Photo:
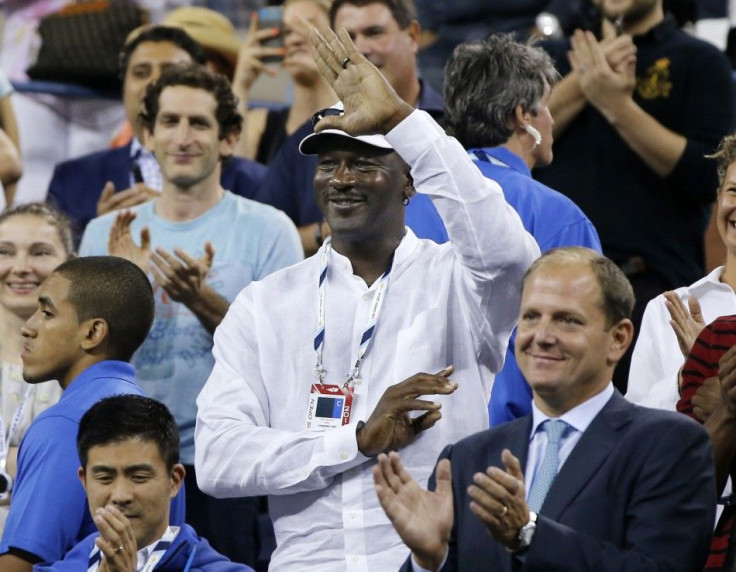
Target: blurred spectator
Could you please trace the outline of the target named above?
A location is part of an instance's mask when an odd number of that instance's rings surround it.
[[[584,0],[498,0],[491,2],[487,0],[460,0],[453,1],[415,0],[422,31],[418,61],[421,77],[439,91],[443,91],[443,70],[456,45],[471,40],[480,40],[493,33],[513,33],[518,41],[525,41],[535,35],[558,37],[568,27],[576,12],[580,10]]]
[[[337,101],[337,97],[321,76],[312,57],[311,46],[308,41],[309,25],[327,26],[331,0],[285,0],[283,7],[283,29],[258,29],[258,18],[253,18],[249,31],[240,50],[233,88],[240,101],[240,110],[245,119],[243,135],[236,150],[236,154],[268,164],[278,151],[285,140],[317,111],[330,106]],[[293,79],[293,94],[291,107],[282,109],[248,108],[250,88],[262,71],[272,73],[267,64],[267,58],[278,58],[282,69]],[[279,34],[283,36],[284,47],[268,47],[262,43]]]
[[[123,49],[121,57],[121,73],[124,78],[123,96],[127,116],[134,128],[135,138],[127,145],[117,149],[109,149],[57,165],[49,189],[49,200],[55,203],[77,223],[80,233],[92,218],[114,210],[139,204],[157,196],[161,188],[161,172],[155,156],[143,146],[143,128],[139,116],[146,87],[158,77],[163,70],[175,63],[184,62],[204,63],[205,57],[202,48],[181,29],[161,26],[148,26],[131,35]],[[262,165],[240,158],[231,158],[222,170],[222,185],[234,193],[243,196],[254,196],[266,169]]]
[[[236,294],[253,280],[260,280],[277,269],[296,263],[303,257],[294,225],[282,212],[226,191],[220,183],[222,164],[231,156],[242,125],[230,85],[225,78],[193,63],[168,67],[146,92],[142,117],[146,144],[159,163],[163,190],[158,198],[130,209],[108,214],[89,222],[80,247],[81,256],[109,254],[131,259],[153,278],[156,308],[153,329],[132,359],[139,382],[148,395],[168,405],[177,420],[182,440],[181,461],[186,467],[187,519],[222,554],[236,561],[254,564],[257,554],[256,499],[215,499],[199,491],[194,468],[194,435],[196,399],[214,365],[212,336]]]
[[[0,535],[7,517],[12,481],[16,476],[18,447],[32,420],[47,408],[57,402],[61,394],[61,388],[56,380],[33,384],[25,383],[22,376],[22,359],[24,339],[21,333],[21,326],[36,310],[40,286],[57,266],[75,254],[70,221],[60,212],[45,204],[31,202],[0,214],[0,308],[0,330],[2,334],[0,350],[0,484],[6,479],[4,486],[0,486]]]
[[[449,130],[469,152],[471,157],[484,175],[500,184],[507,202],[518,212],[526,230],[535,238],[542,252],[561,246],[585,246],[600,252],[601,246],[595,229],[590,221],[569,198],[532,179],[531,168],[548,165],[553,159],[553,121],[548,106],[551,86],[560,78],[550,58],[543,50],[515,42],[510,35],[493,35],[485,40],[462,44],[456,48],[446,67],[445,82],[446,119]],[[491,426],[531,413],[532,392],[517,365],[514,353],[516,335],[514,331],[509,344],[503,369],[496,375],[489,407]]]
[[[679,398],[679,372],[683,362],[688,356],[700,331],[719,316],[736,313],[736,229],[733,224],[736,220],[736,135],[729,135],[722,140],[717,152],[719,185],[716,206],[716,226],[727,253],[726,263],[689,286],[666,292],[649,302],[644,313],[640,333],[631,361],[631,379],[626,396],[630,401],[646,406],[673,410]]]
[[[715,164],[703,156],[713,151],[722,137],[733,128],[735,115],[731,69],[724,55],[712,46],[680,31],[671,15],[665,15],[661,0],[631,0],[623,3],[612,0],[601,0],[603,40],[598,40],[592,32],[576,31],[569,46],[567,42],[551,46],[559,70],[566,76],[553,88],[549,106],[555,119],[555,163],[534,173],[538,179],[569,196],[591,219],[599,233],[605,254],[622,267],[631,281],[637,298],[633,320],[638,329],[647,302],[665,290],[693,282],[704,274],[703,239],[717,182]],[[630,358],[628,353],[616,369],[614,383],[625,392]],[[621,17],[622,35],[617,37],[612,22]],[[565,53],[571,48],[569,63]]]

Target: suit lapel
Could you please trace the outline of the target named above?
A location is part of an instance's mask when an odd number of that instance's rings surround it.
[[[554,520],[558,520],[563,511],[567,508],[596,473],[607,458],[617,442],[617,435],[620,429],[631,421],[632,406],[616,391],[613,396],[587,428],[565,462],[548,493],[540,513]]]
[[[105,165],[103,172],[108,174],[108,180],[111,180],[114,184],[117,192],[130,188],[131,167],[132,163],[130,158],[131,148],[131,142],[129,144],[123,147],[116,149],[107,156],[107,165]]]

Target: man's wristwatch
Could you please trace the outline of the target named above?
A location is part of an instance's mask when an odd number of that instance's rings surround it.
[[[529,514],[529,520],[520,530],[517,538],[518,542],[517,551],[525,550],[531,543],[536,529],[537,513],[530,511]]]

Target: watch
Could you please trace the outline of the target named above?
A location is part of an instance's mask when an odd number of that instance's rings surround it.
[[[530,511],[529,514],[529,520],[520,530],[517,537],[518,543],[517,551],[525,550],[531,543],[536,529],[537,513]]]

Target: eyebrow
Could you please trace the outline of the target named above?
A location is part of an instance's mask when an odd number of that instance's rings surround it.
[[[153,466],[145,463],[138,464],[124,467],[122,471],[125,474],[130,474],[141,470],[146,471],[153,471]],[[94,473],[98,473],[117,472],[117,468],[104,465],[96,465],[89,468]]]
[[[41,305],[54,309],[56,309],[56,307],[48,296],[42,295],[41,297],[40,295],[38,300]]]

